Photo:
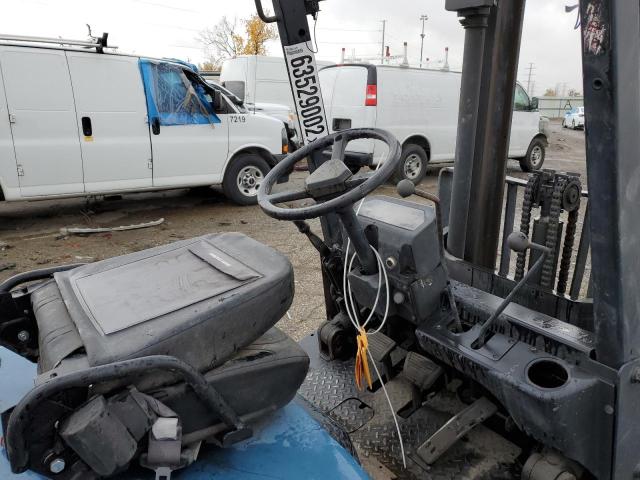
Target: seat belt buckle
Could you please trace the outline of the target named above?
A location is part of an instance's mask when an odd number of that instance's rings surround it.
[[[142,456],[140,461],[141,465],[155,471],[155,480],[171,480],[172,471],[185,467],[186,463],[182,458],[182,428],[178,418],[173,417],[169,418],[159,417],[154,423],[149,433],[148,449],[147,454]]]

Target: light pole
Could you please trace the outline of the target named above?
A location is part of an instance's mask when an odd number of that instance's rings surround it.
[[[420,63],[420,68],[422,68],[423,56],[423,52],[425,33],[425,21],[428,20],[428,15],[424,14],[425,15],[421,15],[420,20],[422,21],[422,25],[421,42]]]
[[[385,49],[385,34],[386,20],[381,20],[382,24],[382,36],[381,55],[381,65],[385,64],[384,63]]]

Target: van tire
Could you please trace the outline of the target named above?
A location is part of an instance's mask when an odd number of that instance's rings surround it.
[[[407,179],[411,180],[416,185],[420,183],[426,174],[428,160],[428,156],[424,149],[420,146],[415,144],[406,144],[402,149],[400,165],[399,164],[393,177],[394,183]]]
[[[260,184],[263,181],[270,169],[268,164],[260,155],[249,153],[239,155],[232,160],[225,173],[223,184],[223,190],[226,197],[233,202],[239,205],[253,205],[257,204],[257,191]]]
[[[525,157],[521,158],[519,161],[522,172],[531,172],[541,169],[545,159],[546,151],[546,143],[542,137],[536,137],[531,142],[529,146]]]

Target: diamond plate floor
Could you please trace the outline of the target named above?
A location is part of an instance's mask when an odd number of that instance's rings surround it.
[[[518,448],[497,434],[482,426],[477,427],[453,447],[432,466],[425,465],[416,455],[417,448],[453,415],[464,407],[453,394],[438,394],[407,419],[398,417],[406,454],[407,468],[403,468],[400,446],[392,416],[382,389],[372,393],[367,390],[360,392],[355,388],[353,361],[341,362],[326,362],[319,358],[316,338],[313,334],[300,342],[311,358],[310,372],[298,393],[321,411],[337,422],[348,432],[366,468],[373,463],[366,461],[368,457],[379,463],[391,472],[393,476],[383,475],[369,471],[373,478],[396,478],[400,480],[504,480],[519,477],[513,473],[514,463],[520,452]],[[410,384],[399,376],[385,385],[396,411],[408,403],[411,397]]]

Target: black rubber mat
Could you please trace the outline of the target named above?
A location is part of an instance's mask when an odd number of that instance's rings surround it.
[[[392,478],[412,480],[442,480],[446,479],[495,480],[518,478],[514,473],[516,459],[520,452],[518,448],[497,434],[483,426],[477,427],[458,442],[432,466],[426,465],[416,454],[417,448],[464,406],[453,393],[440,393],[427,401],[422,407],[406,418],[397,415],[404,444],[407,468],[403,468],[400,444],[388,403],[381,388],[374,392],[357,390],[354,380],[354,361],[340,361],[326,362],[319,357],[316,338],[313,334],[300,342],[311,358],[311,366],[306,379],[299,391],[300,395],[339,424],[348,432],[366,467],[366,457],[371,457],[391,471],[393,476],[379,472],[369,472],[373,478]],[[411,401],[411,385],[400,375],[385,385],[395,410],[399,411]]]

